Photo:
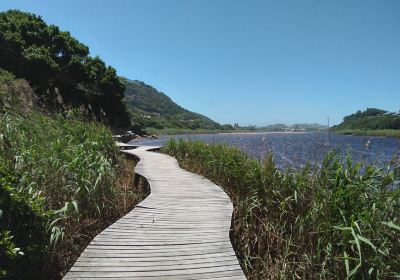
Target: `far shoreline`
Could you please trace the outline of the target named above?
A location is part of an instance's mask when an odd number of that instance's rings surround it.
[[[302,134],[316,132],[326,132],[324,131],[266,131],[252,132],[248,131],[250,132],[221,132],[216,134],[223,135],[243,135],[262,134]]]
[[[329,133],[328,130],[319,130],[297,131],[253,131],[239,130],[237,131],[233,130],[229,131],[217,130],[197,130],[175,129],[171,129],[155,130],[153,129],[149,131],[149,135],[155,135],[158,137],[164,136],[181,135],[210,135],[214,134],[219,135],[254,135],[283,134],[294,134],[317,133]],[[341,135],[364,136],[369,137],[379,137],[400,138],[400,130],[368,130],[346,129],[344,130],[340,129],[333,129],[330,131],[332,134]]]
[[[396,138],[400,138],[400,130],[392,129],[384,129],[372,130],[352,129],[334,129],[330,132],[340,135],[362,136],[371,137],[385,137]]]

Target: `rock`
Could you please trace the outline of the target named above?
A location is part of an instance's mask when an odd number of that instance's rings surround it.
[[[133,131],[128,131],[124,134],[120,135],[114,135],[114,138],[119,140],[120,141],[124,143],[126,143],[134,139],[137,139],[138,135],[132,132]]]

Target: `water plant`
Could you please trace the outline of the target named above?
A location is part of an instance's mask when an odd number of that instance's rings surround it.
[[[248,279],[394,279],[400,277],[400,190],[396,183],[396,176],[392,169],[383,170],[373,166],[366,166],[353,162],[350,157],[343,161],[341,157],[331,152],[324,160],[320,168],[314,169],[309,166],[297,171],[292,170],[280,171],[276,168],[272,156],[266,157],[262,163],[252,159],[243,152],[235,148],[219,144],[209,145],[200,141],[180,141],[170,140],[164,147],[162,151],[176,157],[181,166],[193,172],[204,175],[222,187],[230,196],[234,204],[234,214],[232,226],[232,241]]]

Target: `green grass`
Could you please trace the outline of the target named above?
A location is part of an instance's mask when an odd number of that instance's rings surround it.
[[[374,136],[393,137],[400,137],[400,130],[396,129],[385,129],[369,130],[349,129],[336,129],[332,132],[339,134],[347,135],[370,136]]]
[[[351,162],[350,158],[343,162],[334,154],[327,156],[320,170],[312,170],[309,166],[299,171],[288,170],[284,172],[277,170],[270,156],[261,164],[235,148],[222,145],[208,145],[202,142],[171,141],[165,145],[162,151],[176,157],[182,167],[205,176],[221,186],[230,196],[234,204],[234,210],[232,242],[237,250],[242,266],[248,279],[394,279],[400,277],[400,189],[393,188],[393,183],[399,173],[398,162],[393,172]]]
[[[1,279],[59,279],[95,235],[129,210],[146,195],[142,189],[133,189],[131,185],[133,173],[133,162],[120,155],[109,129],[99,123],[82,121],[75,117],[47,116],[40,113],[32,112],[25,115],[7,113],[0,116],[0,275]]]

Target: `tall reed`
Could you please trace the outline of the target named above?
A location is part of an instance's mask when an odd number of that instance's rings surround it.
[[[120,156],[109,129],[99,123],[82,121],[76,117],[66,118],[60,115],[48,116],[35,112],[26,115],[18,114],[4,114],[0,116],[0,246],[0,278],[11,279],[59,279],[94,236],[120,216],[124,214],[146,195],[144,190],[132,188],[134,162]]]
[[[267,157],[262,164],[253,160],[240,150],[224,145],[209,145],[202,142],[191,142],[170,140],[164,147],[162,151],[176,157],[182,167],[205,176],[221,186],[230,196],[234,204],[234,212],[232,241],[248,279],[391,279],[400,278],[400,188],[394,184],[396,178],[393,172],[355,163],[349,158],[344,161],[333,152],[324,159],[321,169],[313,169],[309,166],[299,171],[288,170],[284,172],[277,170],[271,156]]]

